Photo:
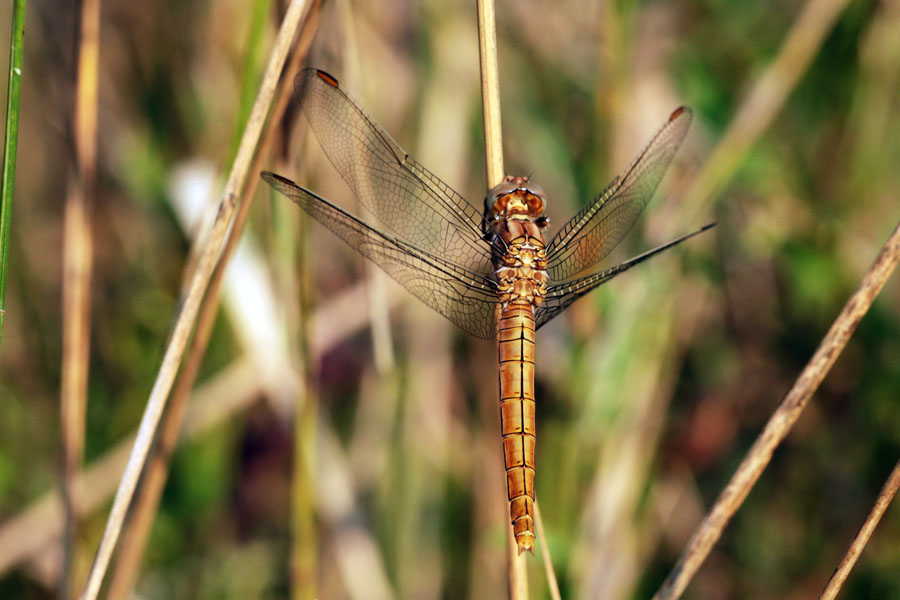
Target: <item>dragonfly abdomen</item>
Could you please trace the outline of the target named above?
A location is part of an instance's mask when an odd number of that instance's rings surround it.
[[[534,355],[535,328],[532,305],[524,304],[511,304],[504,309],[501,316],[499,334],[499,363],[501,427],[510,511],[510,515],[519,552],[526,550],[534,552],[534,506],[535,438]]]

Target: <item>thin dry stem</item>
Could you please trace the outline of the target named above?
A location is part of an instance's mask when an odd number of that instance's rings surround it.
[[[743,502],[769,462],[775,449],[787,435],[843,349],[858,324],[869,308],[900,259],[900,222],[894,230],[864,276],[857,290],[848,301],[791,389],[776,410],[714,505],[693,535],[684,552],[655,597],[660,600],[678,598],[696,573],[727,524]]]
[[[300,24],[306,3],[305,0],[294,0],[289,5],[242,139],[224,192],[213,228],[190,285],[143,416],[133,451],[119,486],[107,524],[82,596],[83,600],[93,600],[97,597],[136,486],[148,454],[199,310],[201,301],[224,243],[235,208],[238,194],[244,186],[252,158],[258,145],[263,125],[272,103],[276,86],[288,53]]]
[[[80,468],[83,458],[90,338],[90,292],[93,254],[90,219],[90,211],[95,189],[100,11],[100,0],[85,0],[82,5],[78,68],[73,112],[76,174],[70,178],[65,210],[64,236],[63,315],[63,345],[60,398],[62,459],[61,472],[65,524],[63,540],[63,563],[59,585],[59,597],[68,600],[74,587],[72,580],[77,533],[76,515],[80,492],[75,484],[76,474]]]
[[[499,72],[498,68],[495,11],[493,0],[478,0],[477,5],[478,17],[479,47],[486,157],[486,167],[487,187],[491,188],[500,183],[504,176],[500,97],[499,92]],[[508,560],[510,595],[514,600],[527,599],[528,594],[525,557],[518,552],[511,524],[507,521],[508,537]]]
[[[820,600],[831,600],[836,597],[886,510],[892,501],[900,485],[900,461],[895,466],[877,498],[873,507],[854,540],[850,545],[841,562],[820,596]]]
[[[548,582],[548,587],[552,600],[561,600],[558,582],[553,569],[552,560],[547,542],[540,509],[536,498],[534,504],[536,529],[538,540],[540,544],[541,550],[542,561]]]
[[[528,593],[528,585],[526,567],[526,553],[519,554],[512,527],[506,518],[508,578],[510,600],[527,600],[529,596]],[[503,514],[508,515],[508,503],[505,493],[502,497],[504,501],[504,509]]]
[[[479,43],[486,155],[487,188],[491,188],[500,183],[504,175],[500,99],[499,90],[499,74],[498,70],[495,13],[493,0],[477,0]]]
[[[249,216],[259,178],[250,176],[241,195],[243,199],[238,208],[231,234],[225,244],[220,261],[213,274],[197,320],[196,330],[179,378],[160,428],[158,447],[148,465],[132,511],[132,518],[124,534],[108,595],[111,600],[127,598],[138,577],[145,547],[167,477],[170,462],[187,409],[188,400],[208,345],[216,319],[221,291],[227,265],[237,246]],[[297,46],[292,55],[279,85],[278,94],[249,173],[257,173],[268,155],[277,136],[281,119],[292,96],[292,83],[307,53],[318,23],[318,17],[322,2],[315,0],[304,18]]]
[[[769,126],[800,78],[806,70],[826,36],[849,1],[845,0],[809,0],[793,25],[776,58],[756,81],[748,95],[736,112],[727,130],[686,193],[682,203],[681,213],[685,219],[693,220],[706,203],[732,175],[752,145]]]

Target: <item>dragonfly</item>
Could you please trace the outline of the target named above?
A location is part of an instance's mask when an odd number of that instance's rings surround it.
[[[609,254],[630,230],[654,192],[689,129],[693,113],[686,106],[676,109],[640,152],[608,186],[549,237],[549,220],[544,214],[548,194],[528,177],[509,176],[488,192],[480,211],[412,157],[355,101],[332,75],[318,69],[305,69],[295,79],[295,98],[324,152],[361,204],[381,223],[377,228],[281,175],[265,171],[260,175],[272,188],[297,204],[309,215],[387,273],[421,301],[476,338],[498,339],[501,434],[511,523],[519,553],[534,552],[535,450],[535,332],[583,295],[638,264],[710,228],[711,224],[604,270],[583,274]]]

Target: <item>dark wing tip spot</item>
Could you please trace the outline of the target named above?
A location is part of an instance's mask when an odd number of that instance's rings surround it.
[[[337,79],[328,73],[324,71],[316,69],[316,72],[319,77],[328,84],[336,88],[341,87]]]
[[[692,111],[689,107],[685,106],[680,106],[671,113],[668,120],[670,122],[674,120],[686,112],[688,117],[692,115]]]

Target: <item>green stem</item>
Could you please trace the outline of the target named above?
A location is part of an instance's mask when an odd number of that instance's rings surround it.
[[[0,193],[0,339],[2,339],[2,330],[5,312],[5,299],[11,218],[12,199],[14,191],[16,155],[20,106],[20,93],[24,44],[25,0],[15,0],[13,7],[12,28],[9,67],[10,67],[7,106],[7,114],[3,155],[2,178]]]

